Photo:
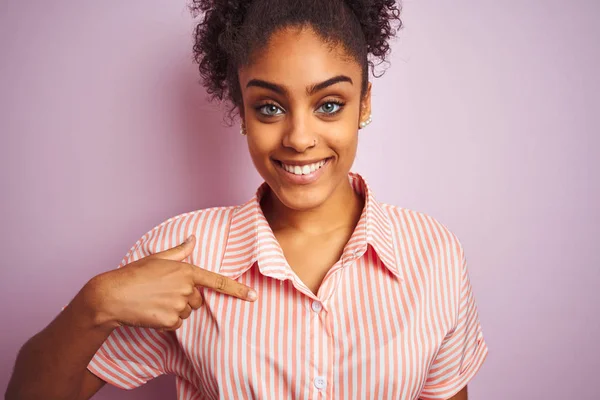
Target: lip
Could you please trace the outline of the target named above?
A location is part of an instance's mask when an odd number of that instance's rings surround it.
[[[283,160],[273,159],[274,161],[288,165],[295,166],[301,166],[308,165],[320,162],[324,160],[327,160],[332,157],[324,157],[326,158],[322,158],[310,160]]]
[[[289,183],[297,185],[306,185],[311,184],[315,182],[323,175],[325,171],[328,167],[330,163],[332,158],[329,157],[324,159],[319,159],[315,161],[307,162],[303,161],[302,163],[297,162],[295,163],[290,163],[287,161],[283,162],[288,165],[295,165],[299,166],[313,163],[318,162],[325,160],[325,163],[322,167],[311,173],[306,175],[296,175],[292,173],[286,171],[281,164],[282,161],[277,160],[273,160],[275,167],[279,174],[283,179]]]

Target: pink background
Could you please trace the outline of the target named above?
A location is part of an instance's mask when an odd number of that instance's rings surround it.
[[[363,131],[355,170],[365,175],[381,201],[423,211],[439,219],[458,235],[466,250],[484,332],[490,348],[488,359],[469,387],[472,399],[598,399],[597,376],[600,369],[600,261],[597,244],[600,238],[599,120],[600,2],[591,1],[438,1],[405,1],[404,16],[406,27],[394,47],[391,70],[374,84],[373,125]],[[259,182],[237,129],[222,126],[220,109],[207,103],[191,58],[191,19],[183,1],[159,0],[96,2],[66,1],[40,2],[9,0],[0,5],[0,187],[2,192],[0,214],[0,318],[0,391],[4,392],[18,347],[46,324],[91,276],[116,266],[129,248],[142,234],[170,216],[208,206],[237,204],[251,197]],[[165,376],[131,393],[105,388],[97,399],[161,399],[174,397],[173,379]]]

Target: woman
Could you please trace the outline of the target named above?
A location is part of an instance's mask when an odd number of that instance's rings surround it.
[[[196,31],[194,50],[208,93],[231,104],[230,117],[238,112],[253,162],[265,182],[252,200],[241,206],[196,211],[171,218],[144,235],[122,261],[121,268],[93,277],[58,317],[21,349],[7,395],[8,399],[88,399],[107,382],[130,390],[163,373],[176,374],[178,399],[308,398],[467,399],[466,385],[480,367],[487,353],[468,277],[464,254],[456,237],[435,219],[417,212],[378,203],[361,175],[349,173],[356,154],[359,130],[371,122],[371,85],[368,81],[369,58],[384,60],[400,12],[393,0],[313,1],[283,0],[224,1],[197,0],[192,9],[204,16]]]

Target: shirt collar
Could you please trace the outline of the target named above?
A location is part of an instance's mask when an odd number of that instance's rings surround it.
[[[221,266],[220,273],[234,279],[239,277],[257,263],[260,272],[264,275],[280,280],[293,279],[294,274],[287,263],[282,250],[260,207],[260,200],[268,189],[267,183],[263,183],[258,189],[255,196],[245,204],[235,209],[230,223],[226,247]],[[358,223],[342,254],[343,261],[359,258],[365,254],[369,245],[373,248],[382,264],[397,278],[402,279],[400,270],[399,255],[394,251],[399,247],[394,245],[391,222],[387,211],[376,200],[366,181],[359,174],[349,173],[349,180],[354,190],[365,198],[365,205]]]

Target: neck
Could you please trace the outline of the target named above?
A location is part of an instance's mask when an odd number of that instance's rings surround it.
[[[272,191],[267,192],[260,203],[266,218],[274,232],[282,230],[291,230],[310,235],[320,235],[346,228],[353,231],[360,218],[364,205],[364,199],[354,191],[349,181],[345,179],[334,191],[324,203],[315,208],[307,210],[294,210],[284,205]]]

